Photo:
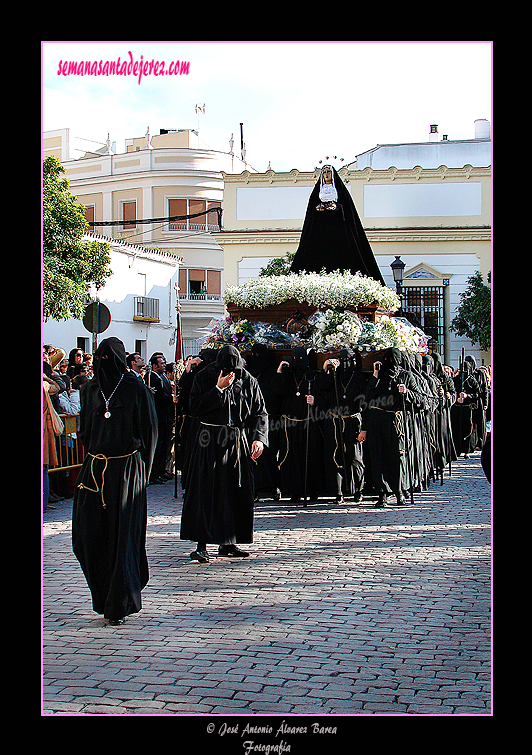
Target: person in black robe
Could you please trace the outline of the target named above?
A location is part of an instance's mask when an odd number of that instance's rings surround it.
[[[219,351],[215,364],[206,367],[195,375],[189,398],[190,411],[198,420],[196,437],[191,445],[190,457],[187,463],[187,478],[181,519],[180,538],[197,542],[197,547],[190,559],[203,563],[209,561],[207,543],[219,544],[218,555],[232,557],[247,557],[249,553],[238,548],[236,543],[253,543],[254,489],[252,465],[268,442],[268,419],[264,402],[257,380],[244,367],[240,353],[234,346],[225,346]]]
[[[361,442],[367,441],[371,460],[372,483],[379,496],[376,508],[386,507],[388,495],[395,494],[398,505],[405,505],[404,491],[412,487],[411,459],[409,455],[411,446],[410,427],[406,405],[411,402],[414,385],[407,370],[401,366],[402,360],[401,352],[396,348],[385,349],[382,361],[374,362],[374,370],[367,383],[365,394],[364,409],[362,413],[362,430],[359,436]]]
[[[355,502],[361,502],[364,483],[364,471],[363,444],[357,439],[362,428],[361,405],[363,400],[367,376],[360,371],[362,363],[358,351],[342,350],[338,359],[327,359],[323,365],[323,371],[318,380],[320,387],[319,393],[323,396],[323,406],[326,415],[323,422],[325,475],[325,491],[327,496],[335,496],[338,503],[342,503],[345,496],[353,496]]]
[[[268,414],[268,442],[253,468],[256,500],[264,498],[280,499],[280,472],[278,458],[280,418],[279,398],[275,390],[276,369],[272,361],[272,353],[264,344],[258,343],[253,345],[249,355],[246,360],[246,369],[256,378],[265,402],[266,410]]]
[[[153,394],[158,423],[158,437],[149,484],[161,484],[167,481],[169,477],[166,472],[167,456],[175,420],[175,405],[178,399],[173,393],[173,389],[165,371],[166,363],[164,356],[160,352],[156,352],[150,358],[151,369],[145,375],[146,384]]]
[[[73,551],[80,564],[91,592],[93,609],[114,624],[122,623],[125,616],[141,611],[141,591],[149,580],[149,571],[145,545],[147,520],[147,485],[157,439],[157,418],[153,399],[146,386],[127,370],[124,344],[117,338],[104,339],[94,354],[94,376],[80,391],[81,399],[79,437],[87,453],[78,477],[73,503],[72,530]]]
[[[321,174],[311,193],[302,229],[299,245],[291,265],[291,272],[331,272],[338,270],[354,273],[359,272],[384,284],[383,278],[350,194],[337,172],[332,166],[327,165],[322,168]]]
[[[316,379],[319,372],[310,368],[307,350],[301,347],[297,347],[292,350],[291,362],[281,361],[278,368],[275,389],[280,401],[281,422],[279,444],[279,462],[281,477],[281,494],[295,502],[302,500],[316,501],[323,487],[322,441],[323,437],[320,419],[320,408],[316,398]]]
[[[454,376],[454,382],[457,394],[457,399],[451,410],[452,433],[457,455],[463,455],[468,459],[470,454],[476,450],[478,442],[478,429],[475,420],[475,413],[481,401],[481,389],[478,382],[473,373],[474,368],[472,362],[465,359]]]
[[[197,419],[191,415],[190,406],[190,393],[196,374],[201,370],[216,360],[216,349],[202,349],[197,356],[187,360],[186,366],[178,382],[178,401],[176,410],[177,418],[176,423],[177,463],[181,473],[181,487],[184,492],[186,485],[188,460],[190,456],[190,446],[196,434]]]
[[[416,354],[409,352],[403,352],[403,363],[410,377],[411,385],[410,391],[412,396],[416,396],[416,402],[410,402],[408,415],[409,423],[409,433],[411,449],[411,469],[413,490],[419,491],[425,488],[426,463],[425,458],[424,441],[425,435],[422,429],[424,418],[424,411],[426,407],[426,385],[421,375],[417,370]]]
[[[427,406],[425,412],[425,424],[427,433],[428,461],[429,475],[430,479],[435,480],[438,473],[442,472],[441,459],[438,412],[439,408],[440,389],[441,385],[433,370],[433,357],[429,354],[422,355],[422,372],[426,382],[427,388]]]
[[[411,403],[414,426],[413,437],[415,448],[415,488],[420,491],[429,489],[432,473],[432,449],[430,437],[430,431],[428,419],[433,411],[437,402],[437,397],[434,386],[427,380],[427,374],[423,368],[423,356],[419,353],[410,353],[411,376],[415,386],[411,390],[419,401]]]
[[[477,408],[473,410],[473,419],[476,429],[477,439],[476,450],[482,450],[484,444],[486,439],[487,426],[486,415],[486,411],[488,407],[489,397],[489,390],[487,378],[484,372],[477,365],[475,357],[469,355],[465,357],[465,361],[470,363],[472,367],[471,372],[478,384],[479,388],[479,395]]]
[[[434,374],[438,378],[441,387],[439,391],[439,405],[437,415],[437,436],[439,439],[439,444],[437,464],[439,469],[443,469],[457,459],[452,436],[451,421],[451,408],[456,400],[456,391],[453,380],[444,370],[441,356],[437,353],[433,353],[432,357],[434,365]]]

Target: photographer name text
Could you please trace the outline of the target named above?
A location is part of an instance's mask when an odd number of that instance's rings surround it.
[[[277,739],[282,736],[313,735],[337,735],[337,726],[324,726],[318,723],[301,726],[291,726],[283,720],[278,729],[270,725],[259,726],[246,723],[243,727],[238,723],[231,725],[223,722],[218,728],[211,722],[207,727],[208,733],[215,733],[219,736],[236,735],[242,738],[249,737],[242,742],[243,752],[248,755],[255,753],[265,753],[265,755],[280,755],[291,752],[291,745],[282,739],[274,744],[266,744],[248,738],[252,736],[273,736]]]

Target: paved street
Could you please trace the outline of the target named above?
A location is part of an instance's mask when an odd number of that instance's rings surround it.
[[[490,715],[491,602],[490,489],[477,454],[453,464],[453,476],[417,495],[414,506],[376,509],[371,498],[359,504],[321,501],[306,508],[284,501],[261,501],[256,505],[255,538],[248,560],[213,559],[208,565],[190,561],[193,544],[179,540],[181,497],[174,499],[174,483],[149,487],[148,554],[151,580],[143,592],[143,609],[119,627],[110,627],[92,610],[89,591],[71,548],[71,501],[62,501],[44,515],[43,567],[43,714],[122,714],[137,715],[214,714],[243,716],[240,726],[258,714],[287,717],[299,715],[438,714]],[[218,547],[208,546],[214,556]]]

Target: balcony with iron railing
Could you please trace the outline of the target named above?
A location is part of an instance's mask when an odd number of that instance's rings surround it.
[[[181,301],[201,301],[222,302],[222,295],[204,292],[205,293],[189,293],[183,292],[178,294]]]
[[[195,222],[184,220],[177,221],[169,221],[165,230],[172,231],[200,231],[213,232],[220,231],[220,227],[218,223],[207,222]]]
[[[134,296],[134,313],[133,320],[135,321],[152,322],[159,322],[159,299],[141,296]]]

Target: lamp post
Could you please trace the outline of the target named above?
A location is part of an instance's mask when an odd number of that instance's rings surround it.
[[[396,285],[396,292],[400,297],[402,290],[402,284],[405,266],[405,263],[401,260],[399,256],[396,256],[394,262],[392,262],[390,266],[392,270],[393,276],[394,281]]]
[[[402,314],[402,283],[404,274],[405,264],[400,258],[400,256],[395,256],[395,260],[390,265],[393,274],[393,278],[396,286],[396,292],[399,297],[400,301],[400,305],[399,314]]]

